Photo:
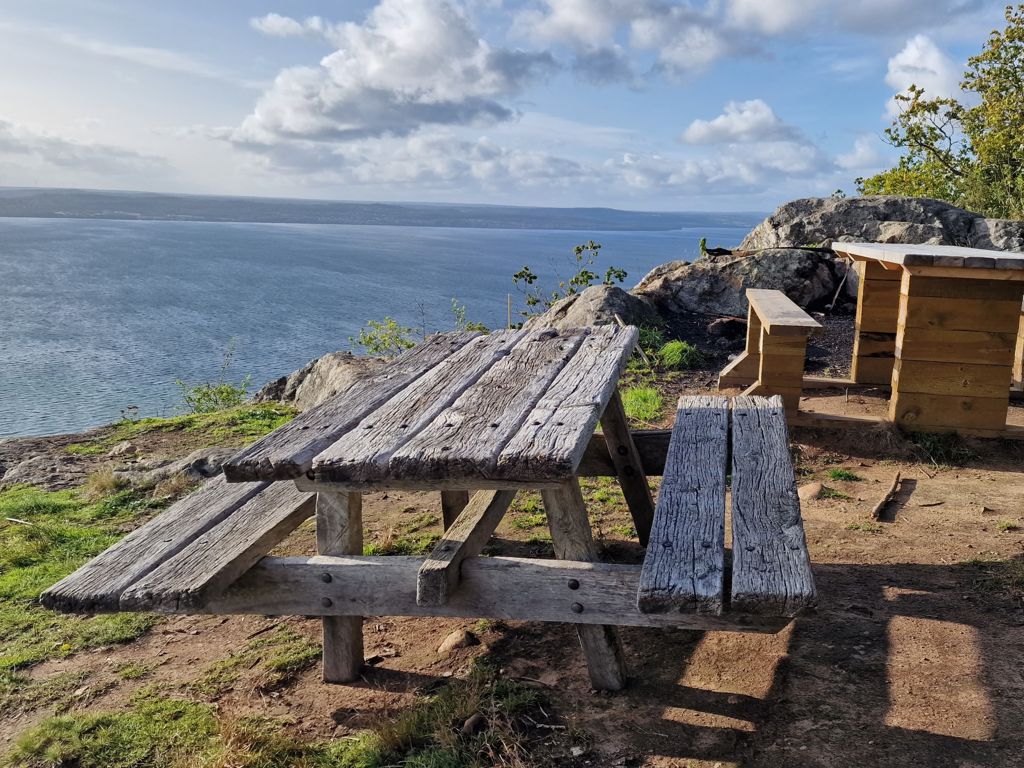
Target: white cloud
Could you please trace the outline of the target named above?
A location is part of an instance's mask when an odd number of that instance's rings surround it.
[[[732,101],[727,103],[722,114],[710,120],[695,119],[681,135],[683,141],[690,144],[744,143],[772,141],[788,141],[803,142],[803,136],[797,128],[782,121],[767,103],[759,98],[740,102]]]
[[[865,174],[877,172],[887,164],[887,160],[881,151],[882,147],[881,139],[873,134],[861,134],[855,138],[851,152],[839,154],[836,158],[836,165],[845,170]]]
[[[526,85],[556,70],[552,55],[492,47],[480,39],[463,10],[446,0],[382,0],[361,24],[349,22],[325,28],[325,35],[339,48],[322,59],[318,67],[297,67],[282,71],[232,137],[240,143],[272,142],[283,139],[346,141],[372,136],[407,135],[427,125],[455,125],[509,120],[515,113],[503,102]]]
[[[729,0],[726,4],[726,17],[729,22],[741,28],[753,30],[766,35],[776,35],[796,29],[801,29],[819,13],[824,0]]]
[[[306,29],[302,23],[292,18],[275,13],[269,13],[264,16],[250,19],[250,27],[262,33],[274,37],[288,37],[305,35]]]
[[[166,165],[162,158],[143,154],[121,147],[81,141],[6,120],[0,118],[0,156],[16,156],[27,157],[50,166],[82,170],[98,174],[122,174],[161,169]]]
[[[915,85],[924,89],[927,97],[942,97],[955,96],[960,93],[959,83],[962,69],[927,36],[918,34],[908,40],[904,48],[889,60],[885,82],[899,93],[906,91],[910,85]],[[896,101],[890,100],[887,106],[889,115],[895,115],[897,111]]]

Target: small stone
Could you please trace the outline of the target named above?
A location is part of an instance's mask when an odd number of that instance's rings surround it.
[[[465,721],[461,729],[462,735],[472,735],[477,733],[482,730],[485,725],[485,719],[483,715],[479,713],[475,713]]]
[[[137,448],[131,441],[122,441],[111,448],[107,455],[110,458],[131,455],[138,453]]]
[[[582,756],[585,752],[584,748],[577,746],[573,746],[570,751],[573,758]]]
[[[798,490],[798,496],[801,501],[806,501],[818,499],[823,491],[823,484],[819,482],[812,482],[801,486]]]
[[[454,649],[463,648],[478,644],[479,640],[472,633],[465,630],[456,630],[448,635],[438,648],[437,653],[443,656],[448,656]]]

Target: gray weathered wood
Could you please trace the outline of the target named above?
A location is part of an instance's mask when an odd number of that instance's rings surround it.
[[[533,407],[548,389],[554,379],[576,353],[585,338],[580,331],[559,332],[551,328],[533,332],[515,347],[510,354],[497,362],[419,433],[394,453],[389,468],[389,477],[445,480],[461,477],[486,477],[504,479],[497,470],[498,457],[503,447],[520,428]]]
[[[528,477],[535,479],[563,480],[574,475],[595,429],[636,344],[639,332],[632,327],[604,326],[594,328],[524,420],[520,429],[504,447],[498,458],[497,474],[505,478]]]
[[[389,465],[394,454],[417,435],[494,365],[512,354],[522,345],[529,345],[536,335],[521,331],[502,331],[474,339],[456,353],[366,416],[314,459],[313,469],[316,479],[340,482],[391,481],[400,478]]]
[[[478,333],[456,332],[436,335],[396,359],[376,374],[356,382],[349,388],[327,401],[301,414],[293,420],[235,455],[224,465],[224,472],[229,481],[291,479],[305,474],[310,468],[313,458],[367,415],[479,336]]]
[[[789,617],[814,604],[816,594],[801,517],[782,401],[777,397],[738,397],[734,399],[732,413],[732,531],[733,551],[730,608],[738,612]]]
[[[597,550],[593,541],[585,505],[578,481],[574,479],[555,489],[542,490],[542,500],[549,522],[555,557],[566,560],[593,561],[597,559]],[[614,626],[593,624],[578,627],[578,635],[588,667],[591,683],[597,690],[620,690],[626,685],[626,667],[620,639]],[[586,605],[578,602],[582,612],[586,612]]]
[[[762,328],[770,334],[781,335],[806,335],[822,326],[783,293],[776,289],[746,289],[746,298],[758,316]]]
[[[751,632],[776,632],[788,623],[788,619],[730,614],[723,617],[693,614],[643,614],[635,607],[641,567],[633,565],[499,557],[471,557],[462,562],[460,586],[442,606],[420,606],[416,600],[416,581],[424,558],[399,556],[377,557],[267,557],[202,608],[203,613],[320,616],[442,616],[587,624],[660,627]]]
[[[609,401],[601,418],[601,424],[609,454],[615,466],[617,479],[631,514],[640,543],[644,546],[648,544],[655,508],[649,485],[635,444],[630,431],[627,417],[617,389]]]
[[[832,247],[837,253],[909,267],[958,267],[968,269],[999,269],[1024,270],[1024,253],[1007,252],[957,246],[920,244],[907,244],[851,243],[835,241]]]
[[[344,493],[338,494],[321,492],[316,494],[317,551],[323,555],[361,555],[363,542],[362,519],[362,496],[357,493]],[[344,683],[359,679],[363,664],[364,653],[361,617],[348,615],[326,615],[323,620],[323,681],[334,683]],[[335,598],[326,595],[320,600],[323,606],[328,608]],[[324,574],[320,574],[321,583],[333,585],[333,578],[324,579]]]
[[[442,490],[440,494],[441,498],[442,514],[443,523],[446,530],[453,524],[459,515],[469,502],[471,493],[467,490]]]
[[[274,483],[240,507],[212,529],[193,540],[188,546],[162,563],[122,593],[119,603],[121,611],[178,611],[198,608],[211,595],[224,589],[291,533],[299,524],[314,513],[314,496],[299,491],[290,483]]]
[[[725,498],[728,451],[729,408],[725,397],[685,396],[680,399],[648,547],[643,566],[637,601],[639,610],[646,613],[694,612],[718,615],[723,609]]]
[[[215,478],[150,521],[44,592],[39,600],[46,607],[65,611],[88,612],[116,611],[123,592],[162,563],[187,547],[196,539],[212,529],[267,487],[266,483],[227,484],[223,478]]]
[[[517,492],[510,490],[478,492],[438,542],[419,570],[416,593],[417,603],[421,605],[442,605],[457,588],[461,563],[467,558],[480,553],[504,516]]]

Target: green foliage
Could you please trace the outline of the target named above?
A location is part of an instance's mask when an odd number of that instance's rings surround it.
[[[853,482],[860,481],[864,478],[849,470],[841,468],[835,468],[827,471],[827,475],[831,480],[838,481],[846,481]]]
[[[621,394],[624,409],[628,418],[634,422],[642,424],[651,424],[659,419],[663,410],[663,398],[656,388],[649,386],[627,387]]]
[[[368,320],[365,327],[360,330],[357,337],[349,337],[349,341],[363,350],[365,354],[388,357],[393,357],[410,348],[415,347],[414,329],[400,325],[393,317],[387,316],[381,321]]]
[[[856,531],[874,534],[880,534],[884,532],[884,527],[880,524],[869,522],[858,522],[845,525],[846,530]]]
[[[938,433],[918,432],[910,435],[910,440],[928,460],[937,466],[960,466],[976,458],[977,454],[966,445],[962,437],[952,433]]]
[[[510,519],[510,525],[516,529],[526,530],[547,525],[547,518],[545,513],[536,513],[527,515],[515,516]]]
[[[599,280],[605,285],[613,285],[623,282],[627,276],[626,270],[610,265],[605,271],[603,277],[594,271],[601,245],[591,240],[586,243],[574,247],[572,264],[573,274],[567,279],[559,279],[556,289],[546,290],[536,285],[538,277],[529,266],[525,266],[513,275],[513,283],[524,293],[527,310],[519,313],[525,317],[531,316],[536,308],[541,312],[547,309],[560,299],[577,294]]]
[[[190,686],[193,691],[211,697],[217,697],[225,693],[236,684],[244,672],[254,673],[253,688],[260,693],[284,686],[296,675],[315,664],[320,657],[321,647],[290,627],[279,624],[272,632],[259,635],[250,639],[240,650],[233,652],[226,658],[213,663]]]
[[[897,166],[867,179],[857,179],[859,191],[866,194],[904,194],[942,199],[993,217],[1024,218],[1024,5],[1008,6],[1005,12],[1006,28],[993,31],[981,52],[969,59],[960,87],[978,98],[976,103],[950,98],[931,98],[916,84],[895,97],[900,112],[886,133],[887,142],[906,151]]]
[[[847,494],[835,489],[828,487],[823,487],[818,497],[822,499],[843,500],[849,500],[851,497]]]
[[[154,513],[161,505],[130,490],[123,490],[100,501],[89,502],[73,491],[46,492],[29,486],[16,486],[0,492],[0,675],[52,658],[67,656],[81,650],[130,641],[147,631],[157,620],[148,614],[107,614],[84,618],[50,612],[37,604],[38,596],[45,589],[117,540],[125,530]]]
[[[252,376],[246,375],[238,384],[227,380],[228,373],[234,358],[235,342],[233,338],[226,349],[217,380],[191,385],[179,379],[175,381],[181,393],[182,402],[189,413],[208,413],[240,406],[245,402]]]
[[[1018,523],[1008,520],[1000,520],[997,524],[997,530],[1002,533],[1013,532],[1019,531],[1021,527]]]
[[[489,332],[489,328],[482,323],[467,320],[467,308],[453,297],[451,300],[451,309],[454,319],[454,331],[477,331],[485,333]]]
[[[679,340],[674,340],[663,345],[657,353],[663,367],[670,370],[687,370],[700,367],[705,363],[703,354],[694,346],[688,342]]]

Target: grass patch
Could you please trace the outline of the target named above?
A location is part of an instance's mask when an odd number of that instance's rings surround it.
[[[1005,560],[999,560],[984,558],[977,558],[965,563],[968,568],[975,572],[974,586],[981,591],[988,592],[999,592],[1015,599],[1024,599],[1024,556],[1018,556]]]
[[[517,516],[510,519],[510,525],[515,528],[522,530],[527,530],[547,525],[547,519],[545,513],[538,513],[522,516]]]
[[[288,626],[278,626],[274,631],[250,639],[242,649],[221,660],[210,665],[199,678],[190,684],[191,690],[206,696],[217,697],[225,693],[236,685],[244,673],[255,670],[252,680],[252,689],[262,692],[272,690],[287,684],[297,675],[314,664],[320,657],[322,648]]]
[[[1007,520],[1000,520],[997,524],[997,530],[1004,533],[1011,532],[1015,532],[1021,530],[1021,526],[1017,523]]]
[[[543,509],[541,499],[538,493],[534,492],[519,492],[511,504],[510,509],[513,513],[518,512],[529,514],[543,513]]]
[[[622,402],[627,416],[633,423],[648,424],[658,421],[663,410],[663,398],[656,388],[648,386],[627,387],[622,393]]]
[[[825,486],[824,486],[817,497],[821,499],[844,500],[849,500],[851,497],[847,494],[835,489]]]
[[[115,670],[116,674],[121,678],[125,680],[137,680],[149,676],[152,672],[152,668],[148,665],[135,662],[129,662],[118,666]]]
[[[845,530],[857,531],[874,534],[880,534],[884,532],[884,527],[879,524],[871,522],[858,522],[845,525]]]
[[[111,614],[85,618],[54,613],[40,607],[37,600],[42,591],[118,540],[123,533],[148,517],[162,505],[129,490],[122,490],[99,501],[90,502],[74,491],[47,492],[28,486],[16,486],[0,492],[0,674],[13,671],[50,658],[68,656],[80,650],[130,641],[145,632],[157,619],[147,614]]]
[[[232,440],[243,442],[251,442],[290,421],[298,412],[290,406],[274,403],[263,403],[238,407],[206,413],[192,413],[164,418],[125,419],[115,424],[111,431],[90,441],[68,445],[66,450],[77,455],[103,455],[118,443],[144,435],[161,432],[183,432],[195,437],[198,442],[210,444]]]
[[[688,342],[679,340],[673,340],[663,345],[657,353],[662,366],[668,370],[686,370],[698,368],[704,364],[705,358],[698,348]]]
[[[633,539],[637,537],[637,532],[634,526],[629,524],[619,524],[611,527],[611,531],[616,534],[625,538]]]
[[[863,478],[855,473],[849,470],[841,468],[829,469],[826,474],[829,479],[836,481],[858,482],[863,480]]]
[[[962,437],[953,433],[932,433],[922,432],[910,434],[909,439],[924,456],[936,466],[960,466],[977,458],[977,454],[966,445]]]

